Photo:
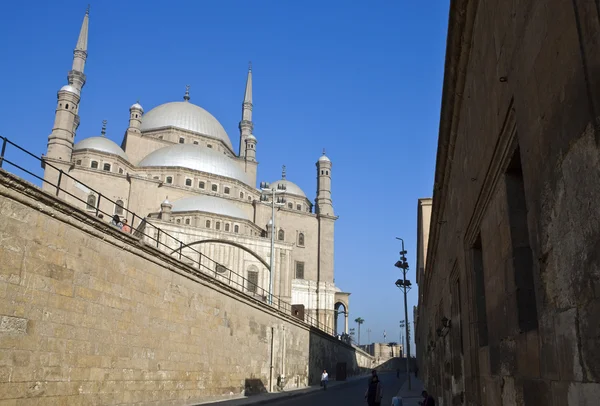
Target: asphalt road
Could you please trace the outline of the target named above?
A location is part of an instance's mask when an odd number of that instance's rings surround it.
[[[302,406],[306,405],[315,406],[329,406],[333,405],[354,406],[366,406],[367,404],[364,398],[364,394],[366,390],[368,378],[358,380],[333,387],[329,387],[326,391],[322,390],[294,398],[281,400],[277,402],[269,403],[269,405],[278,406]],[[401,375],[399,379],[396,377],[396,373],[385,373],[379,375],[383,386],[383,396],[382,405],[387,405],[391,404],[391,398],[397,394],[401,387],[406,377]]]

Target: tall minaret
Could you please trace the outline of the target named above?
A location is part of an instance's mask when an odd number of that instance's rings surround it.
[[[317,192],[315,212],[318,222],[318,226],[317,289],[317,319],[321,322],[333,328],[334,320],[334,314],[333,309],[326,308],[326,302],[321,301],[323,292],[332,291],[334,280],[334,224],[337,218],[334,213],[331,196],[331,173],[332,163],[323,150],[323,154],[318,160],[316,164],[317,170]]]
[[[252,112],[253,107],[252,100],[252,67],[251,62],[249,64],[248,73],[242,109],[242,119],[239,124],[240,134],[239,157],[245,157],[246,153],[246,138],[253,133]]]
[[[75,134],[80,122],[78,111],[81,91],[85,83],[84,67],[87,56],[88,28],[89,19],[89,6],[84,17],[76,47],[75,46],[72,69],[68,74],[68,84],[62,87],[59,91],[54,124],[52,132],[48,139],[46,159],[53,161],[58,162],[62,161],[70,163]]]

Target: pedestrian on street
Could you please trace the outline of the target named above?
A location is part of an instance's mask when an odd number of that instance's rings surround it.
[[[367,400],[368,406],[380,406],[383,395],[382,385],[379,379],[375,370],[372,371],[372,376],[365,394],[365,399]]]
[[[424,400],[423,402],[419,402],[419,405],[424,406],[435,406],[435,401],[433,397],[429,395],[427,391],[423,390],[422,393]]]
[[[323,386],[324,390],[327,390],[328,380],[329,379],[328,374],[326,370],[324,370],[321,377],[321,386]]]

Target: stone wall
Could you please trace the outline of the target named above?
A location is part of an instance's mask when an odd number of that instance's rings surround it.
[[[591,0],[558,1],[524,1],[460,0],[451,2],[441,118],[427,263],[421,288],[417,332],[421,369],[427,387],[441,404],[556,406],[597,404],[600,393],[600,262],[599,258],[600,222],[597,202],[600,198],[599,120],[600,116],[600,21],[596,2]]]
[[[328,368],[334,373],[337,362],[347,362],[349,375],[362,371],[353,348],[214,279],[115,229],[98,219],[55,198],[0,170],[0,378],[0,400],[17,399],[51,404],[189,404],[215,396],[261,392],[273,387],[301,387],[316,381],[321,369]]]

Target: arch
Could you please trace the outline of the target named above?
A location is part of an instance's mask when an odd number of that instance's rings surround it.
[[[298,245],[300,246],[304,246],[305,244],[305,238],[304,233],[300,232],[298,238]]]
[[[338,317],[341,313],[344,317],[344,322],[343,333],[348,335],[348,314],[349,316],[348,304],[341,300],[337,300],[334,306],[334,319],[335,335],[339,335],[338,328]],[[343,307],[343,311],[340,310],[341,307]]]
[[[236,247],[250,254],[264,265],[270,273],[270,265],[261,257],[257,253],[241,244],[232,241],[221,239],[208,239],[206,240],[196,241],[182,246],[173,250],[170,254],[171,255],[185,248],[190,247],[197,245],[209,243],[219,243]]]
[[[285,233],[283,229],[280,229],[278,232],[278,240],[280,241],[284,241],[285,237]]]

